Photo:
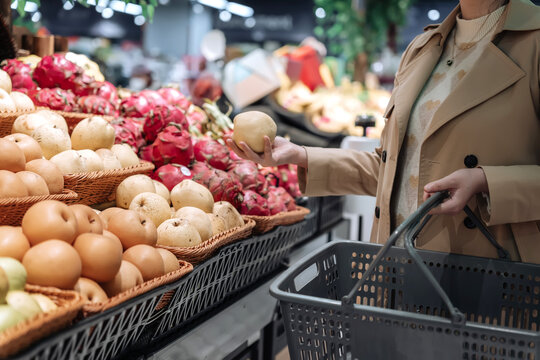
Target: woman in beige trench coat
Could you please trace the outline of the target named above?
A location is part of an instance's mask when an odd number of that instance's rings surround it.
[[[481,217],[497,240],[510,254],[513,260],[540,264],[540,9],[528,0],[509,0],[495,5],[505,7],[478,59],[460,82],[443,101],[429,120],[419,145],[417,206],[435,191],[448,190],[451,196],[434,211],[435,215],[419,235],[415,246],[425,249],[486,257],[498,257],[495,249],[471,223],[461,210],[467,204]],[[302,192],[311,196],[354,194],[376,195],[375,217],[371,238],[372,242],[385,243],[396,224],[391,224],[392,202],[395,191],[401,149],[414,104],[439,61],[451,62],[442,58],[445,48],[452,45],[447,40],[456,23],[456,16],[472,19],[486,15],[498,0],[461,0],[455,10],[440,24],[426,27],[424,33],[414,39],[403,54],[391,98],[385,113],[386,124],[381,139],[381,146],[373,153],[339,149],[303,148],[278,137],[272,144],[267,138],[265,154],[255,154],[245,143],[238,147],[231,141],[227,142],[240,156],[268,166],[289,163],[298,164]]]

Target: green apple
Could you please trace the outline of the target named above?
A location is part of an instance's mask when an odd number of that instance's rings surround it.
[[[0,266],[0,304],[4,304],[5,302],[5,298],[9,289],[9,282],[6,274],[4,270]]]
[[[3,268],[7,276],[9,284],[9,291],[16,290],[23,290],[26,283],[27,275],[26,269],[24,267],[21,262],[13,258],[7,257],[0,257],[0,268]]]
[[[58,308],[58,306],[48,297],[42,294],[36,293],[32,294],[31,293],[32,298],[37,302],[43,312],[49,312]]]
[[[25,317],[9,305],[0,305],[0,332],[1,332],[9,328],[14,326],[25,319]]]
[[[23,291],[17,290],[9,291],[6,297],[6,300],[9,305],[20,313],[26,318],[30,318],[42,312],[42,311],[39,305],[30,294]]]

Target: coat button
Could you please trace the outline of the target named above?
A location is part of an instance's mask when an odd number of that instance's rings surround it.
[[[380,216],[380,209],[377,205],[375,208],[375,217],[378,219]]]
[[[464,163],[467,168],[475,168],[478,164],[478,159],[475,155],[471,154],[469,155],[467,155],[464,159]]]
[[[471,229],[477,228],[476,227],[476,226],[470,217],[467,216],[464,220],[464,224],[466,228]]]
[[[384,150],[381,155],[382,161],[384,163],[386,162],[387,154],[386,150]]]

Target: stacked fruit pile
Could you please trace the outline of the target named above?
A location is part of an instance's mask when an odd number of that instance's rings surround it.
[[[20,229],[14,229],[6,227],[0,227],[0,232],[3,236],[0,239],[0,274],[0,307],[0,332],[10,328],[27,319],[29,319],[41,313],[53,311],[58,307],[55,302],[45,295],[37,293],[29,293],[24,291],[27,278],[27,273],[25,268],[18,259],[11,257],[5,256],[5,254],[17,256],[19,258],[23,251],[28,248],[28,244],[21,240],[21,234]]]

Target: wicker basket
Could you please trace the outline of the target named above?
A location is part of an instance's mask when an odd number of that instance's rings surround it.
[[[10,112],[8,113],[4,112],[0,112],[0,137],[3,137],[11,134],[12,130],[13,124],[17,117],[26,114],[33,112],[34,111],[19,111],[15,112]]]
[[[148,174],[155,168],[152,163],[145,161],[141,161],[139,165],[120,169],[73,174],[64,176],[64,186],[76,192],[79,198],[77,203],[88,205],[98,204],[114,200],[117,186],[126,178],[132,175],[139,174]]]
[[[269,231],[275,227],[285,225],[290,225],[302,221],[306,215],[310,213],[310,210],[306,208],[300,206],[296,206],[296,209],[292,211],[279,213],[275,215],[269,216],[254,216],[250,215],[244,216],[255,221],[256,225],[252,232],[256,233],[264,233]]]
[[[193,270],[193,266],[191,263],[179,260],[180,269],[174,271],[159,277],[152,279],[130,289],[108,299],[107,301],[99,303],[86,303],[82,309],[84,318],[102,312],[120,304],[128,300],[160,286],[168,284],[179,279],[189,273]],[[158,304],[158,308],[166,306],[168,305],[162,301]]]
[[[193,264],[197,264],[212,256],[218,249],[235,241],[246,238],[250,236],[256,224],[254,220],[245,217],[245,224],[242,226],[236,227],[215,235],[206,241],[196,246],[188,247],[176,247],[157,245],[157,247],[163,248],[172,252],[179,259],[187,261]]]
[[[30,293],[38,293],[48,296],[58,307],[57,309],[46,313],[42,313],[32,318],[26,320],[0,333],[0,357],[4,358],[14,354],[36,341],[57,331],[70,324],[82,307],[84,303],[84,299],[77,292],[62,290],[50,287],[42,287],[27,284],[24,290]]]
[[[37,196],[32,196],[13,198],[8,198],[0,199],[0,225],[20,226],[23,217],[28,209],[35,203],[45,200],[56,200],[61,201],[67,204],[73,204],[77,202],[78,194],[72,190],[64,189],[62,194],[57,194]]]
[[[109,115],[89,114],[85,113],[71,112],[67,112],[55,110],[50,110],[64,117],[68,126],[68,130],[70,134],[76,125],[81,121],[89,117],[98,116],[103,118],[110,122],[114,120],[114,117]]]

